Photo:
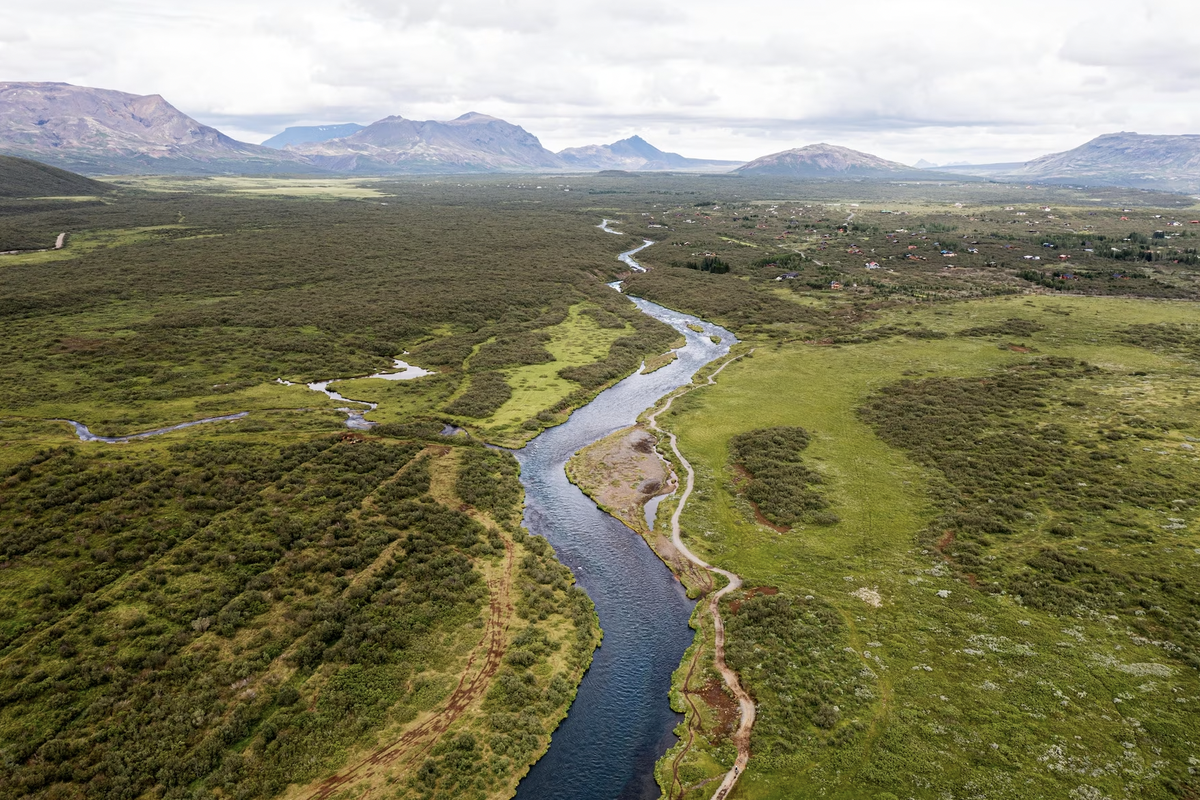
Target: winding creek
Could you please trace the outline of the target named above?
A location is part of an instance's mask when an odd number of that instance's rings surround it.
[[[668,706],[671,677],[694,635],[688,624],[694,605],[679,582],[638,534],[599,508],[565,477],[565,464],[576,451],[637,421],[638,416],[676,389],[689,383],[699,368],[726,355],[737,340],[729,330],[632,296],[630,300],[644,313],[677,329],[687,340],[672,363],[649,374],[632,374],[573,413],[565,424],[546,430],[514,454],[521,464],[521,479],[526,491],[525,527],[546,538],[594,601],[605,636],[566,719],[554,733],[548,753],[536,763],[517,789],[517,800],[541,800],[552,797],[593,800],[658,798],[659,790],[654,778],[654,763],[677,741],[673,731],[683,717]],[[67,420],[81,440],[120,443],[214,422],[242,419],[248,411],[124,436],[98,437],[80,422]],[[328,388],[333,381],[307,383],[308,388],[359,408],[343,407],[349,428],[364,429],[374,426],[364,418],[377,404],[349,399]],[[396,360],[398,372],[374,374],[371,378],[406,380],[431,373]],[[618,257],[635,271],[646,271],[632,257],[654,243],[649,240]],[[661,500],[660,496],[647,509],[647,521]],[[598,228],[613,232],[606,219]]]
[[[670,680],[694,634],[687,624],[694,606],[677,580],[639,535],[603,511],[565,478],[564,464],[577,450],[635,422],[639,415],[677,387],[686,385],[702,366],[727,354],[736,340],[729,330],[637,298],[630,298],[643,312],[677,329],[687,340],[673,363],[648,375],[634,374],[597,396],[590,404],[574,412],[566,424],[548,429],[515,454],[521,465],[521,478],[526,490],[525,527],[550,541],[561,561],[571,568],[595,604],[605,636],[566,719],[554,733],[549,751],[538,761],[518,787],[517,800],[559,797],[575,800],[610,800],[614,798],[658,798],[653,765],[676,741],[673,730],[683,717],[669,708]]]

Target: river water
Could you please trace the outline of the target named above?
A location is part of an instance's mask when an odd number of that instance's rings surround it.
[[[570,567],[595,604],[605,636],[566,719],[554,733],[548,753],[536,763],[517,789],[517,800],[611,800],[615,798],[657,798],[660,794],[653,775],[654,763],[677,741],[672,731],[682,718],[669,708],[670,678],[694,635],[688,625],[693,606],[680,583],[639,536],[615,518],[603,512],[565,477],[564,464],[579,449],[635,422],[639,414],[674,389],[688,383],[699,368],[726,354],[737,339],[723,328],[637,298],[630,298],[643,312],[676,328],[688,340],[673,363],[648,375],[634,374],[597,396],[590,404],[574,412],[567,423],[547,430],[515,454],[521,465],[521,479],[526,491],[525,525],[531,532],[546,537],[563,563]],[[701,327],[702,334],[688,329],[688,323]]]
[[[676,741],[673,730],[683,718],[669,707],[670,678],[694,636],[688,624],[693,607],[682,586],[639,535],[600,509],[565,477],[565,463],[577,450],[635,422],[640,414],[674,389],[687,384],[702,366],[723,356],[737,340],[729,330],[638,298],[629,298],[643,312],[677,329],[687,340],[672,363],[648,375],[634,374],[598,395],[592,402],[573,413],[566,424],[546,430],[515,454],[521,465],[521,479],[526,491],[525,527],[546,538],[594,602],[605,635],[566,719],[553,734],[551,746],[517,788],[517,800],[639,800],[659,797],[653,765]],[[247,411],[120,437],[98,437],[80,423],[68,420],[82,440],[119,443],[213,422],[242,419]],[[363,417],[376,404],[344,398],[329,389],[328,381],[307,385],[337,400],[370,407],[363,410],[344,409],[351,428],[371,426]],[[429,373],[397,361],[404,371],[370,376],[402,381]],[[649,241],[619,258],[634,269],[644,271],[631,256],[654,243]]]

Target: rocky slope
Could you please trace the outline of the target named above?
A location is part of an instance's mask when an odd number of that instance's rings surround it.
[[[295,155],[240,142],[183,114],[158,95],[140,96],[116,91],[74,86],[63,83],[0,82],[0,154],[29,158],[86,174],[156,173],[161,174],[210,174],[232,172],[311,172],[313,167]]]
[[[562,169],[565,163],[555,154],[543,147],[537,138],[520,127],[499,119],[478,113],[469,113],[450,121],[416,121],[394,116],[380,120],[349,136],[324,142],[288,146],[286,152],[304,156],[320,167],[341,172],[368,173],[438,173],[538,171]]]
[[[282,132],[262,142],[262,146],[278,149],[282,149],[290,145],[296,145],[328,141],[349,136],[363,129],[365,126],[355,123],[313,126],[296,126],[288,127]]]
[[[754,175],[805,178],[863,178],[920,176],[922,171],[909,166],[843,147],[821,143],[764,156],[737,168],[735,172],[745,175]]]
[[[735,167],[739,166],[742,162],[712,160],[688,158],[678,154],[661,151],[637,135],[606,145],[592,145],[565,149],[557,153],[567,166],[584,170],[602,170],[615,169],[631,171],[659,171],[670,170],[716,172],[726,172]]]

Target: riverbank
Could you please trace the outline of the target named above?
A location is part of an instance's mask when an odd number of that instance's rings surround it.
[[[714,384],[717,376],[729,364],[753,352],[752,348],[712,363],[688,385],[671,393],[642,415],[638,425],[617,432],[575,453],[567,466],[567,476],[605,510],[640,535],[688,590],[690,596],[707,596],[708,600],[697,605],[688,623],[697,635],[672,679],[671,705],[685,716],[677,732],[680,741],[656,764],[656,779],[665,797],[680,797],[719,781],[713,798],[727,798],[750,759],[750,736],[756,716],[754,702],[743,688],[736,672],[726,664],[724,623],[720,609],[722,599],[741,588],[743,582],[736,574],[711,566],[691,552],[683,542],[679,519],[694,488],[695,471],[680,451],[674,435],[658,426],[657,417],[669,411],[676,400],[692,392]],[[656,496],[670,497],[679,492],[678,500],[668,508],[671,520],[667,531],[657,524],[652,530],[642,511],[647,501]],[[691,771],[699,776],[681,773],[681,766],[702,731],[718,746],[709,750],[706,768],[691,764]],[[727,738],[732,747],[722,755],[721,737]],[[650,456],[651,442],[662,450]],[[677,475],[685,475],[681,494]],[[671,492],[654,492],[669,485]]]
[[[671,678],[694,636],[688,622],[695,608],[683,585],[635,531],[601,509],[566,477],[566,464],[575,453],[633,424],[639,415],[692,379],[704,366],[725,356],[735,338],[722,328],[633,297],[631,301],[642,312],[673,327],[687,342],[673,362],[650,374],[636,372],[598,395],[592,402],[574,412],[565,424],[548,429],[517,452],[527,499],[525,523],[531,532],[545,536],[595,602],[604,632],[604,644],[580,686],[575,704],[554,737],[548,754],[536,764],[517,792],[520,800],[562,795],[585,800],[607,800],[616,796],[655,798],[661,793],[655,781],[655,763],[675,743],[674,731],[682,717],[669,706]],[[689,323],[701,326],[703,334],[687,328]]]

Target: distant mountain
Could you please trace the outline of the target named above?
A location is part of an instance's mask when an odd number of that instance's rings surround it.
[[[938,168],[938,164],[930,162],[922,158],[914,166],[915,168],[920,169],[934,169]]]
[[[737,174],[805,178],[866,178],[919,176],[923,170],[843,147],[822,143],[784,151],[759,158],[736,169]]]
[[[72,197],[102,195],[115,189],[112,185],[93,180],[74,173],[31,160],[8,156],[0,156],[0,198],[63,197]]]
[[[687,158],[678,154],[661,151],[637,135],[606,145],[593,145],[564,149],[557,154],[568,167],[589,170],[661,171],[666,170],[725,172],[743,162]]]
[[[564,163],[557,155],[543,147],[537,138],[520,127],[496,118],[472,112],[450,121],[414,121],[395,115],[378,121],[347,137],[323,142],[289,146],[285,152],[302,155],[323,168],[344,172],[387,174],[408,173],[519,172],[563,169]]]
[[[1191,193],[1200,191],[1200,135],[1161,136],[1122,132],[1103,135],[1067,152],[1043,156],[1027,163],[1012,173],[1012,177],[1030,180],[1124,186],[1161,189]]]
[[[1200,135],[1140,135],[1135,133],[1122,132],[1102,135],[1072,150],[1040,157],[1025,163],[952,166],[943,167],[942,171],[981,176],[1004,181],[1020,181],[1132,187],[1190,193],[1200,192]]]
[[[345,124],[310,126],[298,126],[288,127],[282,132],[262,142],[262,146],[278,149],[282,149],[289,145],[322,142],[345,137],[351,135],[365,127],[354,122]]]
[[[194,174],[314,171],[310,165],[295,155],[237,141],[184,115],[158,95],[140,96],[121,92],[55,83],[0,82],[0,154],[29,158],[87,174],[172,173]]]

